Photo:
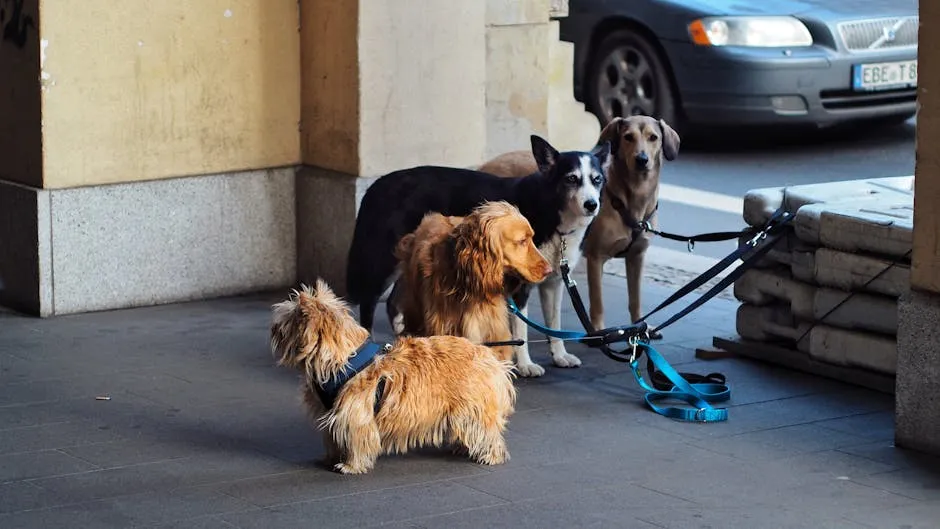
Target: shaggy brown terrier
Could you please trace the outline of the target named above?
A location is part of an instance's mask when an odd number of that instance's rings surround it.
[[[304,286],[299,292],[293,291],[289,300],[274,305],[271,329],[271,347],[280,364],[303,372],[303,396],[308,411],[324,434],[324,445],[335,470],[348,474],[364,473],[372,469],[378,456],[385,453],[400,453],[422,445],[440,446],[445,442],[454,443],[478,462],[489,465],[500,464],[509,460],[504,433],[516,399],[511,363],[497,360],[489,349],[458,337],[402,338],[395,345],[380,349],[371,361],[354,357],[372,343],[366,330],[357,323],[346,303],[334,294],[325,282],[318,280],[315,289]],[[324,393],[337,385],[338,390],[324,402]]]
[[[401,275],[401,291],[398,302],[403,318],[403,333],[422,336],[439,335],[462,336],[477,344],[505,341],[512,339],[507,301],[506,273],[513,274],[532,283],[539,283],[551,273],[551,266],[533,243],[533,229],[516,207],[505,201],[484,203],[463,219],[433,213],[426,215],[417,229],[400,240],[396,249]],[[512,346],[493,347],[497,357],[504,360],[512,359]]]

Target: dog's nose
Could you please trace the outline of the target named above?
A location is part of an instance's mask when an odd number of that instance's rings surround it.
[[[553,271],[551,264],[546,261],[543,266],[543,277],[546,277],[550,275]]]
[[[649,160],[648,156],[645,152],[641,152],[635,156],[635,161],[637,166],[642,167],[646,167]]]
[[[590,199],[586,201],[585,201],[583,205],[584,208],[587,212],[592,213],[596,210],[598,206],[598,202],[594,199]]]

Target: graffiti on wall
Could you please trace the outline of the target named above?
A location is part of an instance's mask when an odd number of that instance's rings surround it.
[[[29,28],[36,28],[33,17],[24,13],[24,4],[26,0],[0,0],[0,28],[2,28],[2,41],[10,41],[19,48],[23,48],[26,44]]]

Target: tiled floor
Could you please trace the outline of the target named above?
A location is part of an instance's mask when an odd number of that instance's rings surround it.
[[[444,527],[751,529],[772,528],[937,528],[940,524],[940,461],[893,448],[893,402],[889,396],[741,359],[695,360],[694,348],[710,346],[712,336],[733,333],[734,303],[716,299],[668,330],[658,349],[683,371],[726,373],[734,390],[727,423],[695,424],[675,422],[649,412],[625,367],[575,343],[568,348],[585,362],[578,370],[550,368],[542,379],[519,380],[520,399],[508,433],[512,461],[501,467],[485,468],[444,451],[424,450],[412,455],[381,458],[373,474],[351,477],[336,475],[317,464],[322,448],[300,405],[296,375],[274,366],[267,342],[270,306],[282,293],[42,320],[0,313],[0,525],[3,529],[75,527],[285,528]],[[623,278],[607,277],[608,324],[626,321]],[[649,308],[670,293],[661,286],[650,285],[644,302]],[[544,366],[550,363],[544,344],[532,352]],[[380,337],[387,337],[388,326],[380,307]],[[577,320],[568,309],[564,324],[575,329]]]

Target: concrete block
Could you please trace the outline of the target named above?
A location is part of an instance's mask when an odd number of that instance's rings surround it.
[[[788,266],[794,266],[794,260],[805,259],[801,254],[812,253],[816,248],[809,245],[798,239],[792,232],[788,232],[775,243],[773,248],[763,257],[755,262],[755,268],[773,268],[782,264]],[[744,244],[751,240],[752,236],[744,236],[739,239],[739,244]]]
[[[824,324],[818,324],[812,328],[810,323],[793,318],[788,307],[779,304],[763,306],[743,304],[739,307],[736,319],[736,330],[742,338],[759,342],[775,343],[779,345],[788,344],[789,348],[808,354],[813,359],[833,365],[863,368],[887,374],[895,373],[897,362],[897,349],[895,339],[887,336],[838,328]]]
[[[743,338],[760,342],[768,342],[783,341],[794,345],[795,349],[808,353],[808,340],[804,340],[797,344],[793,344],[809,329],[811,324],[806,322],[800,322],[795,318],[787,305],[779,303],[761,306],[744,303],[739,306],[736,315],[736,332]]]
[[[766,305],[780,301],[786,301],[791,307],[793,312],[805,318],[811,317],[816,288],[812,285],[793,280],[787,268],[778,267],[774,269],[751,269],[744,273],[734,284],[733,290],[736,298],[744,302],[759,306]]]
[[[293,284],[296,276],[294,168],[45,191],[27,188],[2,187],[0,201],[10,201],[10,208],[0,207],[0,211],[16,214],[0,223],[0,230],[12,230],[8,239],[14,243],[0,249],[0,272],[5,286],[0,293],[0,303],[42,316],[152,305],[252,292]]]
[[[486,0],[486,26],[503,26],[529,24],[543,24],[548,22],[550,16],[557,16],[552,13],[564,11],[564,15],[559,16],[567,16],[567,1],[561,0]]]
[[[870,333],[847,330],[826,325],[814,328],[809,335],[809,354],[814,358],[836,365],[861,367],[888,374],[895,374],[897,366],[897,344],[894,338]]]
[[[297,259],[297,281],[311,285],[317,278],[325,279],[338,294],[345,295],[345,268],[360,201],[375,178],[364,178],[313,167],[303,167],[297,173],[296,197],[297,225],[296,237]]]
[[[729,337],[714,337],[713,346],[737,355],[770,363],[811,374],[815,377],[825,377],[860,386],[884,393],[893,394],[895,389],[895,376],[863,369],[835,365],[819,361],[802,352],[789,349],[776,344],[759,342],[735,336]],[[858,415],[867,425],[871,420],[871,415]],[[886,449],[894,456],[893,448],[888,445]]]
[[[940,455],[940,407],[936,403],[936,398],[940,391],[940,350],[937,346],[940,341],[940,296],[913,290],[908,294],[902,297],[899,304],[898,362],[895,410],[896,425],[895,444],[902,447]]]
[[[743,213],[744,219],[749,225],[755,226],[763,224],[781,205],[785,205],[787,211],[794,213],[804,206],[810,204],[843,202],[842,201],[870,200],[874,203],[882,203],[886,200],[894,200],[912,196],[914,176],[905,176],[855,180],[796,186],[764,188],[749,191],[745,196]]]
[[[750,226],[759,226],[764,224],[770,217],[783,203],[783,192],[784,188],[780,187],[776,188],[763,188],[748,191],[744,196],[743,205],[743,217],[745,222]]]
[[[826,324],[839,328],[862,330],[894,336],[897,331],[897,300],[891,297],[861,293],[852,293],[821,287],[817,287],[794,279],[788,270],[781,268],[776,269],[752,269],[745,273],[734,285],[734,293],[737,298],[750,304],[761,306],[785,301],[794,315],[799,319],[810,322],[824,320]],[[828,312],[841,303],[839,307],[831,313]]]
[[[61,314],[158,304],[249,292],[292,284],[295,278],[294,225],[294,168],[118,185],[58,190],[51,194],[54,295],[54,313]]]
[[[851,252],[864,252],[892,256],[902,256],[911,249],[913,233],[913,196],[904,196],[875,202],[870,198],[864,198],[857,201],[844,200],[839,202],[810,204],[800,208],[794,220],[794,231],[800,239],[810,244]]]
[[[864,284],[889,267],[892,261],[887,259],[838,251],[827,248],[819,248],[814,255],[814,278],[817,284],[848,291],[860,290]],[[899,263],[890,268],[866,287],[866,291],[894,297],[902,296],[910,290],[910,265]]]

